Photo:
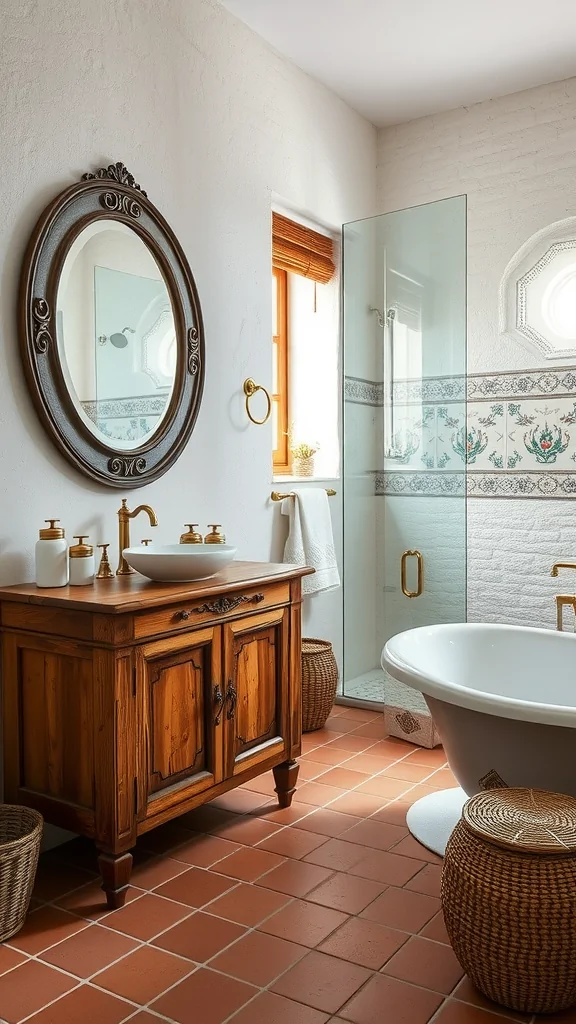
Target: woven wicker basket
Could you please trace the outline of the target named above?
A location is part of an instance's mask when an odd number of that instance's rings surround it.
[[[310,638],[302,638],[302,705],[303,723],[302,727],[304,732],[314,731],[323,727],[333,707],[338,683],[338,669],[331,643],[325,640]]]
[[[27,912],[35,879],[43,827],[43,819],[41,814],[27,807],[5,804],[0,806],[0,941],[4,941],[17,933],[23,926]]]
[[[447,845],[442,878],[442,903],[447,930],[457,958],[477,988],[495,1002],[524,1013],[554,1013],[576,1004],[576,799],[564,795],[529,789],[500,789],[477,794],[468,801]]]

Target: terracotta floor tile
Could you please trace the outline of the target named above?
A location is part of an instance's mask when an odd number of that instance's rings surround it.
[[[153,945],[198,963],[202,963],[210,959],[231,943],[243,935],[246,929],[236,924],[204,913],[199,912],[172,928],[154,941]]]
[[[17,935],[8,940],[9,944],[20,951],[31,954],[37,954],[88,926],[86,922],[62,910],[48,906],[44,906],[27,915],[24,926]]]
[[[504,1024],[514,1018],[505,1017],[500,1014],[481,1009],[451,999],[444,1004],[438,1014],[434,1019],[434,1024]],[[530,1021],[531,1017],[527,1017],[523,1020]]]
[[[154,857],[134,867],[131,876],[131,881],[140,888],[146,890],[152,890],[187,870],[187,865],[181,861],[168,857]]]
[[[533,1015],[516,1012],[508,1008],[503,1007],[493,1002],[480,993],[472,983],[468,977],[464,977],[452,994],[453,999],[473,1006],[490,1013],[507,1017],[519,1022],[530,1022]],[[535,1019],[538,1024],[547,1020],[560,1023],[556,1015],[542,1017],[538,1015]]]
[[[272,986],[273,991],[325,1012],[334,1013],[370,978],[370,972],[358,965],[318,952],[311,952],[301,960]]]
[[[356,844],[350,843],[337,839],[331,839],[324,842],[322,846],[306,856],[305,861],[335,870],[346,871],[366,856],[366,847]]]
[[[438,911],[440,907],[440,901],[432,897],[400,888],[390,887],[364,911],[362,916],[377,922],[402,931],[417,933],[425,926]]]
[[[337,799],[330,805],[330,809],[343,812],[361,818],[367,818],[373,814],[383,806],[383,798],[362,793],[357,790],[354,790]]]
[[[358,788],[358,792],[376,796],[386,800],[393,800],[402,795],[413,785],[413,783],[392,778],[385,775],[380,775],[372,778],[365,782]]]
[[[366,723],[356,728],[355,735],[370,737],[377,739],[384,739],[387,735],[386,725],[384,721],[374,721]]]
[[[342,838],[345,840],[376,849],[388,850],[400,841],[406,835],[406,829],[398,826],[376,821],[371,819],[360,822],[348,830]]]
[[[352,756],[351,753],[332,746],[328,747],[324,746],[308,754],[304,754],[301,760],[313,760],[314,762],[329,765],[338,765],[348,757]]]
[[[352,874],[399,887],[403,886],[422,869],[424,862],[401,856],[386,851],[374,850],[367,852],[365,847],[365,857],[350,868]]]
[[[238,851],[218,864],[218,872],[229,877],[246,881],[254,881],[283,862],[283,858],[279,856],[260,849],[245,848]]]
[[[278,827],[298,823],[298,827],[301,827],[300,820],[313,813],[314,809],[311,805],[294,801],[290,807],[282,809],[278,808],[277,802],[272,803],[258,812],[258,820],[263,820],[267,823],[272,824],[276,824]]]
[[[253,846],[260,843],[276,832],[280,827],[277,823],[263,820],[258,817],[243,817],[233,822],[229,822],[218,829],[216,834],[220,838],[247,846]]]
[[[418,842],[412,835],[404,835],[406,836],[393,846],[393,852],[397,854],[410,856],[420,860],[436,864],[442,864],[442,859]]]
[[[327,843],[326,837],[302,830],[294,826],[280,830],[259,844],[258,848],[286,857],[299,860]]]
[[[214,806],[208,802],[181,816],[178,820],[180,825],[198,832],[203,832],[208,833],[239,820],[240,816],[236,814]]]
[[[429,766],[423,766],[412,762],[404,761],[399,761],[384,770],[384,776],[417,783],[422,782],[422,780],[428,777],[433,769]]]
[[[118,1024],[126,1019],[128,1015],[134,1011],[134,1007],[127,1003],[107,993],[99,991],[87,985],[83,985],[34,1016],[29,1024],[66,1024]]]
[[[348,791],[352,789],[366,781],[366,775],[360,772],[351,770],[347,766],[343,767],[336,767],[331,769],[324,774],[321,781],[323,785],[332,786],[345,791]]]
[[[318,809],[310,814],[299,822],[299,828],[327,836],[335,838],[346,832],[355,825],[359,823],[360,819],[351,815],[345,814],[328,809]]]
[[[261,805],[263,802],[261,794],[240,787],[223,794],[212,801],[210,806],[242,814],[249,813]]]
[[[308,782],[298,788],[298,798],[300,802],[311,804],[318,807],[324,806],[328,803],[340,796],[345,796],[346,789],[339,789],[331,785],[323,785],[324,776],[319,782]]]
[[[363,725],[363,723],[346,713],[343,715],[335,716],[334,719],[329,718],[323,728],[327,731],[338,732],[341,734],[349,733],[357,729]]]
[[[376,741],[371,737],[365,737],[349,734],[334,738],[329,745],[336,749],[358,753],[362,752],[373,746]]]
[[[188,829],[178,824],[170,822],[151,831],[142,836],[139,840],[139,847],[152,853],[157,854],[164,854],[189,839],[192,826]],[[179,823],[183,819],[177,819]]]
[[[56,901],[58,906],[89,921],[96,921],[108,916],[111,912],[107,905],[106,898],[102,890],[100,881],[98,880],[82,887]],[[131,885],[126,894],[126,906],[144,894],[144,890]]]
[[[18,951],[12,949],[5,945],[0,945],[0,975],[4,974],[20,964],[24,963],[28,959],[25,955]]]
[[[407,812],[413,801],[408,799],[406,795],[392,802],[387,803],[374,813],[373,820],[385,822],[401,826],[407,834],[406,816]]]
[[[171,858],[179,862],[207,868],[235,852],[240,848],[238,844],[213,836],[202,834],[196,834],[181,845],[174,848],[171,852]]]
[[[336,708],[341,710],[344,717],[353,718],[359,725],[368,722],[383,720],[383,713],[380,711],[374,711],[363,708],[351,707],[344,705],[335,705]]]
[[[376,975],[369,982],[339,1013],[342,1018],[355,1024],[382,1024],[383,1020],[387,1020],[394,1024],[426,1024],[442,1002],[442,996],[383,975]]]
[[[91,983],[138,1004],[145,1004],[157,997],[192,971],[195,965],[189,962],[162,950],[149,946],[143,946],[94,977]]]
[[[309,952],[308,948],[286,940],[259,932],[250,932],[210,962],[210,966],[214,969],[259,987],[265,987]]]
[[[348,920],[347,915],[329,908],[299,900],[295,900],[259,926],[259,930],[312,948],[317,945]]]
[[[296,860],[288,860],[259,879],[260,886],[268,888],[296,897],[304,897],[324,881],[329,878],[332,872],[330,870],[317,865]]]
[[[326,1014],[284,998],[271,992],[263,992],[233,1018],[233,1024],[297,1024],[326,1024],[329,1018]]]
[[[326,764],[312,760],[301,758],[299,761],[299,773],[298,780],[300,784],[306,781],[312,781],[329,770]],[[310,758],[314,757],[312,752]]]
[[[372,903],[385,889],[385,885],[379,882],[351,875],[340,871],[309,893],[307,897],[310,902],[318,903],[349,914],[358,914]]]
[[[47,862],[41,859],[39,864],[32,896],[44,901],[52,901],[95,879],[94,873],[77,867],[52,860]]]
[[[146,1011],[141,1011],[133,1017],[130,1017],[128,1024],[157,1024],[161,1023],[161,1018]]]
[[[395,759],[393,757],[381,754],[374,754],[371,752],[367,754],[359,754],[354,756],[346,762],[345,768],[352,770],[371,776],[381,772],[394,763]]]
[[[375,743],[370,751],[371,755],[388,756],[396,760],[402,759],[419,748],[404,741],[391,737],[387,737]]]
[[[244,983],[213,972],[207,969],[201,968],[152,1004],[150,1008],[181,1024],[220,1024],[255,995],[258,990]]]
[[[138,945],[135,940],[124,935],[106,929],[98,925],[94,925],[45,952],[41,958],[51,964],[80,978],[87,978],[106,967],[111,963],[131,952]]]
[[[274,795],[275,791],[275,782],[273,777],[270,773],[265,775],[257,776],[246,783],[246,791],[259,794],[261,798]]]
[[[231,889],[236,884],[234,879],[205,869],[194,867],[188,869],[183,873],[178,875],[155,890],[156,894],[194,908],[199,908],[204,906]]]
[[[448,789],[457,787],[458,783],[449,768],[442,768],[427,779],[426,784],[427,785],[437,791],[443,789]]]
[[[432,749],[418,748],[411,752],[408,756],[407,760],[421,765],[430,766],[434,769],[442,767],[446,764],[446,755],[442,747],[437,747]]]
[[[321,944],[320,951],[351,961],[373,970],[379,970],[410,937],[408,933],[398,931],[361,918],[354,917],[349,919],[345,924]]]
[[[112,913],[104,919],[107,927],[146,941],[173,925],[182,919],[190,913],[190,907],[178,904],[151,894],[146,894],[139,899]]]
[[[424,893],[431,896],[440,897],[440,892],[442,869],[439,865],[433,864],[428,864],[409,880],[405,883],[405,887],[414,891]],[[402,858],[406,860],[409,858]]]
[[[28,961],[0,978],[0,1011],[3,1019],[10,1024],[15,1024],[31,1014],[36,1012],[48,1003],[69,990],[78,983],[74,980],[46,965],[33,961]]]
[[[331,722],[329,728],[327,723],[325,727],[306,734],[303,738],[303,745],[313,750],[313,745],[317,746],[325,744],[335,738],[335,736],[344,734],[345,730],[336,728],[336,723]]]
[[[382,970],[385,974],[446,995],[450,994],[464,974],[452,950],[449,946],[416,936],[411,938],[386,964]]]
[[[450,941],[446,929],[442,912],[440,911],[421,931],[421,935],[439,942],[442,942],[449,945]]]
[[[250,927],[254,927],[290,902],[290,897],[280,893],[254,885],[240,883],[232,890],[218,899],[210,905],[209,913]]]

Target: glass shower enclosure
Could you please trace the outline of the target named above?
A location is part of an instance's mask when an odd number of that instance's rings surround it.
[[[370,705],[384,702],[386,679],[380,664],[381,648],[391,635],[414,626],[466,619],[466,465],[471,456],[466,426],[466,196],[461,196],[344,225],[343,232],[343,340],[344,663],[341,696]]]

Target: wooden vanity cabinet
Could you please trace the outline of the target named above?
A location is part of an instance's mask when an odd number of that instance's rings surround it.
[[[310,570],[281,565],[237,562],[211,580],[189,584],[154,584],[137,575],[96,582],[95,586],[41,590],[30,584],[0,590],[2,658],[5,801],[36,807],[48,822],[93,838],[100,853],[99,863],[109,907],[123,905],[132,866],[131,849],[141,834],[272,768],[280,806],[289,807],[296,784],[301,738],[301,576]]]

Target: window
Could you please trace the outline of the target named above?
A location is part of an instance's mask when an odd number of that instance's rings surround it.
[[[292,468],[288,433],[299,443],[304,442],[320,448],[314,464],[316,475],[335,475],[338,463],[337,419],[338,415],[338,288],[335,280],[334,245],[331,237],[274,212],[272,216],[272,326],[273,372],[272,398],[273,408],[273,472],[278,475],[289,475]]]
[[[574,217],[552,225],[528,240],[510,263],[502,280],[501,293],[501,326],[507,334],[529,343],[548,359],[563,359],[576,356],[576,225]]]
[[[273,379],[272,388],[273,444],[273,468],[275,472],[289,474],[291,467],[288,433],[289,424],[288,417],[289,378],[288,371],[288,294],[287,271],[273,265],[272,288]]]

